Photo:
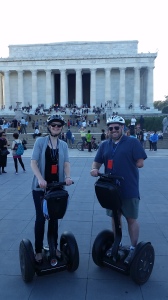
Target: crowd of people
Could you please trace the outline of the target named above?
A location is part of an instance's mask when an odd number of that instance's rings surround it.
[[[64,121],[64,131],[62,130],[59,138],[67,143],[68,147],[72,149],[74,148],[75,138],[73,127],[74,126],[78,128],[78,133],[80,133],[82,144],[83,145],[81,150],[84,150],[84,146],[87,144],[88,151],[91,152],[93,148],[93,144],[92,142],[94,138],[91,128],[99,126],[101,133],[100,142],[106,141],[109,137],[109,132],[104,129],[101,129],[100,120],[100,116],[101,110],[95,108],[94,120],[90,121],[87,114],[78,115],[79,112],[77,108],[73,108],[73,112],[67,122]],[[30,122],[34,131],[32,135],[34,139],[41,136],[44,131],[47,132],[48,125],[46,120],[41,119],[41,118],[31,121],[31,117],[30,115],[28,121],[23,117],[18,121],[15,117],[12,121],[8,121],[4,118],[0,118],[0,174],[6,173],[5,169],[7,165],[7,155],[2,155],[3,150],[8,148],[10,145],[6,134],[8,128],[15,128],[13,137],[16,141],[20,134],[27,134],[27,127]],[[140,143],[144,149],[149,148],[149,151],[157,151],[157,144],[159,139],[163,139],[163,133],[168,132],[168,116],[164,116],[162,123],[163,127],[163,131],[147,131],[144,127],[144,117],[142,116],[137,120],[135,116],[133,115],[128,126],[124,125],[124,134],[127,136],[138,139]],[[12,146],[12,150],[14,162],[15,169],[15,173],[18,174],[18,167],[17,162],[19,162],[24,172],[25,171],[21,156],[17,157],[14,154],[13,143]],[[117,117],[118,114],[113,113],[112,117]],[[22,144],[27,143],[23,138]],[[73,113],[77,114],[74,118]],[[18,137],[14,136],[14,135],[18,135]],[[24,145],[24,146],[26,150],[26,146]],[[99,140],[98,145],[99,147]]]

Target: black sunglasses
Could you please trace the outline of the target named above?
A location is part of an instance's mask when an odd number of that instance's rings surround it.
[[[107,128],[110,130],[108,131],[119,130],[120,126],[113,126],[115,127],[111,127]]]
[[[50,124],[51,127],[58,127],[58,128],[62,127],[62,124]]]

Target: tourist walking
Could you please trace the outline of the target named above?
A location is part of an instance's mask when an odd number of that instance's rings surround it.
[[[88,133],[86,135],[86,139],[88,146],[88,152],[92,152],[91,149],[91,144],[92,136],[90,132],[90,130],[88,130]]]
[[[81,137],[83,143],[82,144],[81,150],[84,151],[84,148],[86,140],[86,133],[85,128],[81,127],[79,130]]]
[[[72,133],[70,129],[68,129],[66,135],[67,141],[67,145],[68,143],[69,148],[73,148],[72,143]]]
[[[144,128],[144,124],[145,120],[143,116],[144,115],[141,115],[139,121],[140,127],[142,131]]]
[[[106,130],[102,129],[101,140],[102,141],[106,140],[106,136],[105,131]]]
[[[156,131],[153,132],[155,133],[151,136],[152,146],[154,151],[157,151],[157,145],[158,139],[158,135]]]
[[[153,145],[152,140],[153,132],[150,132],[149,137],[149,151],[153,151]]]
[[[26,134],[27,133],[26,130],[26,122],[24,118],[25,117],[22,117],[20,122],[21,126],[21,133],[24,134],[22,133]]]
[[[17,154],[16,152],[19,144],[22,144],[22,142],[19,138],[19,134],[18,133],[14,133],[13,135],[14,139],[12,143],[12,152],[14,163],[15,170],[15,174],[18,175],[18,161],[21,166],[24,172],[26,172],[24,164],[22,160],[22,156]]]
[[[0,132],[0,176],[3,173],[8,173],[5,171],[5,167],[7,166],[7,156],[9,153],[7,150],[7,146],[9,146],[10,145],[6,137],[6,133],[3,131],[4,132]]]
[[[129,129],[133,129],[134,131],[136,123],[136,119],[134,115],[133,115],[131,119],[131,123],[130,126],[131,128]]]

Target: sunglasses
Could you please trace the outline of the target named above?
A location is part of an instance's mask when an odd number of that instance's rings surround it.
[[[107,128],[110,130],[108,131],[119,130],[120,126],[113,126],[115,127],[111,127]]]
[[[61,128],[62,126],[62,124],[50,124],[51,127],[56,127]]]

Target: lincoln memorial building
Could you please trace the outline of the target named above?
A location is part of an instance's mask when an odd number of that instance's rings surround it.
[[[51,105],[56,104],[63,106],[70,104],[80,107],[83,105],[99,107],[108,103],[122,112],[128,109],[131,104],[133,108],[138,110],[141,105],[153,109],[153,78],[154,62],[158,53],[138,53],[138,41],[131,41],[93,42],[68,42],[47,44],[9,45],[9,58],[0,58],[0,107],[5,106],[6,111],[11,106],[16,108],[16,102],[20,103],[22,107],[31,105],[34,110],[40,104],[44,104],[44,108],[49,108]]]

